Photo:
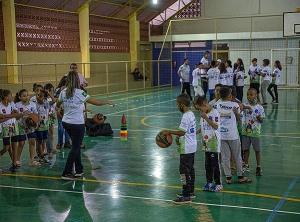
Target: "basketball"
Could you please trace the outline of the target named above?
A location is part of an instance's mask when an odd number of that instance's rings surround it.
[[[38,115],[36,114],[30,114],[26,117],[25,122],[26,126],[29,128],[37,128],[38,124]]]
[[[106,116],[102,115],[104,114],[99,113],[97,114],[95,114],[93,120],[99,124],[101,124],[99,125],[103,124],[106,119]]]
[[[161,148],[165,148],[169,147],[172,143],[173,139],[171,135],[169,134],[164,135],[164,138],[161,134],[161,132],[157,134],[156,139],[156,144]]]

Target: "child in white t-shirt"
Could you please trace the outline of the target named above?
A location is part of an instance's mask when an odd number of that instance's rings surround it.
[[[236,79],[236,83],[237,99],[240,100],[242,103],[243,95],[244,82],[245,74],[243,68],[240,66],[237,67]]]
[[[243,109],[242,128],[242,148],[244,152],[245,162],[243,167],[244,171],[250,171],[249,164],[248,164],[250,153],[250,146],[252,145],[256,155],[257,166],[256,171],[256,175],[261,176],[262,172],[260,164],[261,156],[261,145],[260,140],[261,128],[261,124],[265,115],[263,107],[257,103],[257,92],[255,88],[250,88],[247,92],[247,96],[248,102],[243,105],[246,106],[250,106],[252,109]]]
[[[274,104],[278,104],[278,92],[277,87],[280,81],[281,71],[282,69],[281,64],[279,60],[277,60],[274,62],[274,66],[275,68],[272,75],[272,81],[267,90],[271,96],[272,98],[272,103]],[[274,88],[275,98],[271,90],[273,88]]]
[[[217,63],[213,60],[212,59],[211,64],[212,68],[209,69],[207,73],[209,89],[210,97],[210,101],[214,99],[214,93],[215,85],[219,83],[219,79],[220,71],[215,65]]]
[[[263,62],[263,67],[259,74],[264,78],[261,84],[262,103],[261,105],[267,105],[266,95],[267,89],[270,83],[271,75],[271,70],[269,66],[270,62],[269,59],[264,59]]]
[[[216,102],[220,99],[220,95],[219,91],[220,93],[220,89],[222,85],[223,84],[216,84],[215,86],[214,95],[215,93],[215,98],[211,101],[209,103],[210,106],[215,109],[215,106]]]
[[[178,204],[185,204],[191,202],[191,198],[195,198],[194,189],[195,176],[194,163],[194,159],[195,153],[197,149],[196,128],[196,122],[195,117],[193,113],[190,109],[190,97],[186,94],[180,94],[177,98],[177,106],[179,111],[183,114],[179,128],[179,130],[166,130],[162,132],[162,135],[169,134],[177,135],[180,138],[176,140],[177,145],[179,146],[178,151],[180,154],[180,175],[182,183],[182,194],[177,195],[178,199],[173,200],[173,203]]]
[[[196,109],[200,111],[200,117],[201,115],[200,123],[201,129],[196,132],[202,134],[203,147],[205,148],[205,159],[206,179],[206,183],[203,188],[204,191],[208,191],[217,192],[223,190],[221,175],[219,155],[220,153],[220,134],[218,126],[219,125],[220,117],[218,111],[212,108],[204,97],[196,97],[193,103]],[[215,181],[215,185],[212,185],[213,180]]]
[[[192,82],[194,89],[195,96],[199,95],[201,96],[205,95],[204,94],[203,90],[201,86],[202,86],[202,82],[200,77],[201,75],[200,70],[203,66],[202,63],[199,63],[195,65],[195,68],[192,73],[193,78],[193,82]]]
[[[234,161],[238,177],[238,183],[248,183],[253,181],[248,178],[244,177],[242,167],[241,148],[239,136],[237,128],[237,124],[236,121],[240,119],[240,110],[239,105],[235,102],[231,102],[231,89],[227,86],[222,86],[220,90],[220,100],[216,104],[216,109],[220,115],[220,122],[219,126],[221,138],[221,151],[224,170],[226,177],[226,183],[231,185],[232,181],[232,176],[230,166],[230,159],[232,154]]]

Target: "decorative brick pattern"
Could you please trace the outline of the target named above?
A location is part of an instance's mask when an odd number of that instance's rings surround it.
[[[129,22],[127,21],[117,20],[99,17],[97,16],[90,16],[90,52],[111,52],[126,53],[130,52],[129,28]]]
[[[149,41],[149,23],[144,22],[140,22],[140,41]]]
[[[16,21],[17,43],[17,47],[18,51],[30,51],[53,52],[80,52],[79,26],[79,22],[78,15],[64,12],[60,12],[16,5]]]

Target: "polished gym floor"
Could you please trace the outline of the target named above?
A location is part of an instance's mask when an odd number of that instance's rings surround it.
[[[269,105],[265,107],[266,117],[262,126],[262,164],[263,176],[259,177],[255,175],[255,158],[253,150],[250,156],[250,172],[245,174],[254,181],[249,184],[238,184],[236,174],[233,178],[233,184],[227,185],[223,177],[224,190],[218,193],[206,192],[202,191],[202,187],[205,183],[204,154],[201,150],[201,138],[198,137],[199,145],[195,158],[196,180],[196,197],[190,204],[178,206],[173,204],[171,200],[176,198],[176,194],[181,192],[181,184],[179,176],[179,155],[176,151],[175,142],[167,149],[160,149],[155,143],[155,136],[162,129],[177,129],[180,122],[181,116],[176,105],[176,98],[179,92],[179,87],[166,87],[158,89],[142,90],[129,93],[122,93],[96,97],[96,98],[115,101],[116,107],[106,106],[101,107],[87,106],[95,113],[102,113],[107,116],[106,122],[110,123],[114,131],[114,137],[84,137],[86,148],[82,150],[82,160],[84,167],[84,178],[73,181],[64,181],[60,179],[68,154],[69,149],[61,149],[60,153],[53,156],[52,165],[45,165],[38,167],[28,166],[29,158],[28,145],[24,147],[22,157],[22,167],[18,168],[17,173],[10,173],[9,168],[11,161],[7,153],[2,156],[0,164],[3,172],[0,176],[0,221],[75,221],[149,221],[153,222],[164,221],[280,221],[300,221],[300,90],[279,90],[279,105]],[[128,127],[128,141],[120,140],[120,125],[122,113],[126,116]],[[197,120],[199,127],[199,114],[195,112]],[[269,103],[272,98],[268,97]]]

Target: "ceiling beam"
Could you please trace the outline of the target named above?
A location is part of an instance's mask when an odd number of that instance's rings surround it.
[[[124,5],[113,12],[113,13],[109,16],[114,17],[118,14],[128,5],[130,5],[130,9],[132,6],[132,0],[128,0],[130,1],[127,1]]]
[[[57,8],[56,6],[56,9],[63,10],[64,8],[71,0],[67,0],[63,1]]]
[[[142,5],[138,8],[132,13],[127,17],[128,20],[132,18],[135,14],[137,14],[142,10],[148,6],[149,2],[149,0],[148,0],[146,1],[145,1],[143,5]]]

